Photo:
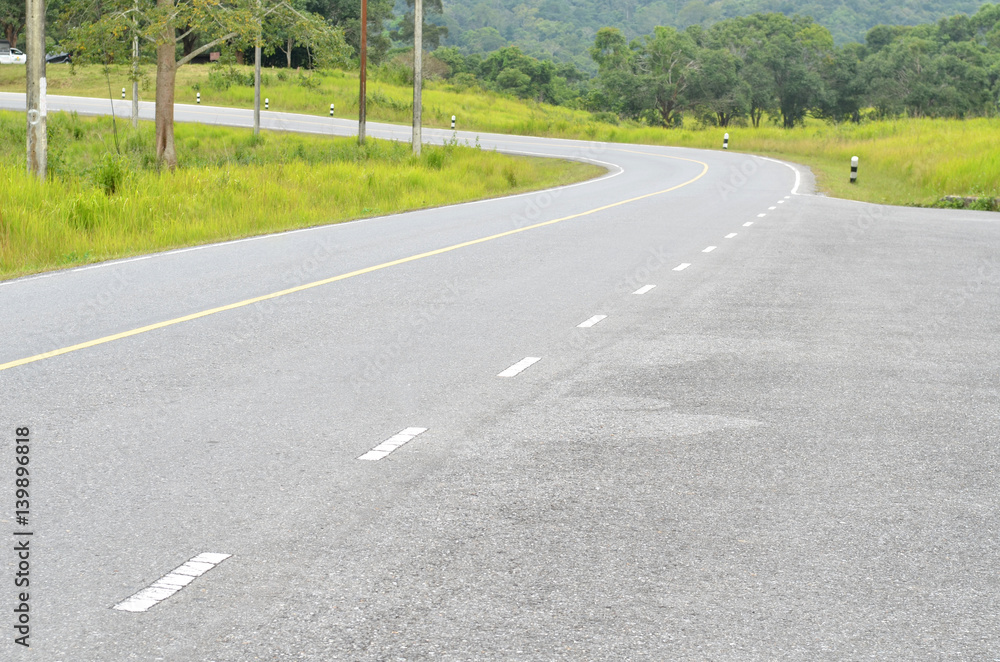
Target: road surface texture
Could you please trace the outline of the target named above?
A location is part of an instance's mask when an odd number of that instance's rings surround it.
[[[483,147],[600,161],[609,174],[574,187],[208,246],[25,278],[0,285],[0,470],[5,519],[2,659],[53,662],[327,660],[715,661],[1000,660],[1000,582],[998,578],[1000,427],[1000,226],[996,214],[883,207],[814,196],[807,170],[743,154],[480,134]],[[30,531],[30,650],[15,644],[17,613],[18,531]],[[30,522],[14,522],[17,427],[30,427]],[[351,131],[351,122],[263,113],[265,128]],[[179,107],[177,119],[245,122],[248,112]],[[370,135],[406,137],[410,129],[371,124]],[[425,131],[430,142],[449,138],[451,131]]]

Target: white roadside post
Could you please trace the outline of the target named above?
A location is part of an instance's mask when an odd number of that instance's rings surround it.
[[[451,129],[455,131],[456,123],[456,116],[452,114],[451,121]]]
[[[269,106],[269,98],[265,98],[265,110],[268,110]]]
[[[857,156],[853,156],[851,159],[851,166],[850,183],[855,184],[857,179],[858,164],[859,160]]]
[[[329,113],[330,117],[334,117],[335,107],[334,103],[331,103],[330,105],[330,109]]]
[[[196,103],[199,104],[201,99],[200,91],[196,93]]]
[[[727,131],[724,135],[723,149],[728,151],[729,134]]]
[[[126,99],[126,89],[124,86],[122,89],[121,95],[122,95],[121,97],[123,100]]]

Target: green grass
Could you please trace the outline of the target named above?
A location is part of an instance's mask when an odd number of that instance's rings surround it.
[[[458,116],[458,129],[631,143],[720,149],[724,131],[731,133],[730,150],[778,157],[811,166],[821,190],[835,196],[898,205],[931,205],[945,195],[1000,197],[1000,150],[996,150],[996,136],[1000,134],[1000,119],[952,120],[903,120],[865,123],[860,125],[831,125],[812,119],[803,127],[787,130],[771,125],[760,127],[662,129],[629,123],[609,124],[584,111],[525,102],[481,90],[457,90],[443,81],[428,81],[424,90],[424,121],[428,126],[449,127],[452,113]],[[271,110],[328,115],[330,102],[335,103],[338,117],[357,118],[358,80],[356,74],[339,71],[312,73],[310,88],[301,83],[298,71],[266,69],[262,95],[269,98]],[[188,65],[178,71],[176,101],[193,103],[196,89],[201,91],[203,104],[251,108],[253,88],[233,86],[226,90],[214,89],[207,80],[212,66]],[[405,123],[411,122],[411,88],[370,79],[368,117],[374,121]],[[48,67],[49,93],[107,97],[107,84],[99,67],[77,67],[75,76],[65,64]],[[24,68],[1,67],[0,91],[24,90]],[[112,89],[117,99],[123,86],[131,89],[123,68],[112,74]],[[850,156],[860,157],[859,184],[848,184]],[[180,158],[185,158],[189,146],[178,144]],[[236,68],[245,78],[252,71],[250,67]],[[146,82],[154,78],[152,68],[146,67]],[[140,94],[150,100],[154,93],[148,89]]]
[[[61,267],[228,239],[503,195],[583,180],[604,172],[595,166],[549,159],[518,158],[455,144],[439,147],[425,147],[420,157],[413,157],[409,144],[372,140],[360,148],[354,139],[266,133],[255,139],[249,130],[178,124],[175,137],[181,152],[181,166],[176,172],[157,172],[152,152],[153,126],[144,122],[134,133],[127,122],[118,121],[120,156],[116,154],[111,118],[83,118],[63,113],[50,114],[50,181],[42,183],[26,175],[24,164],[25,124],[21,113],[0,112],[0,279]]]

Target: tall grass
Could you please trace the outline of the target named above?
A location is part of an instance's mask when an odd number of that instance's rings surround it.
[[[239,237],[509,194],[589,178],[604,171],[593,166],[548,159],[517,158],[458,145],[425,148],[420,157],[414,157],[406,144],[373,140],[359,148],[353,139],[263,133],[255,139],[248,130],[188,125],[177,126],[177,139],[187,156],[176,172],[150,170],[151,126],[143,125],[136,134],[121,126],[123,154],[115,152],[110,136],[110,118],[86,119],[64,114],[52,115],[51,152],[54,163],[52,178],[43,184],[28,176],[23,165],[24,125],[22,114],[0,113],[0,279],[42,270]]]

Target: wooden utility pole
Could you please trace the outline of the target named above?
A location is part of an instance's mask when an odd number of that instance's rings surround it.
[[[359,96],[359,122],[358,139],[359,145],[365,145],[366,113],[366,71],[367,49],[367,0],[361,0],[361,17],[360,21],[361,25],[360,46],[360,74],[359,79],[360,83]]]
[[[421,133],[422,87],[422,25],[423,21],[422,0],[415,0],[414,7],[414,53],[413,57],[414,69],[412,149],[414,155],[420,155],[422,142]]]
[[[26,0],[27,19],[26,34],[26,74],[27,144],[27,171],[42,180],[46,179],[47,167],[46,91],[45,64],[45,0]]]

